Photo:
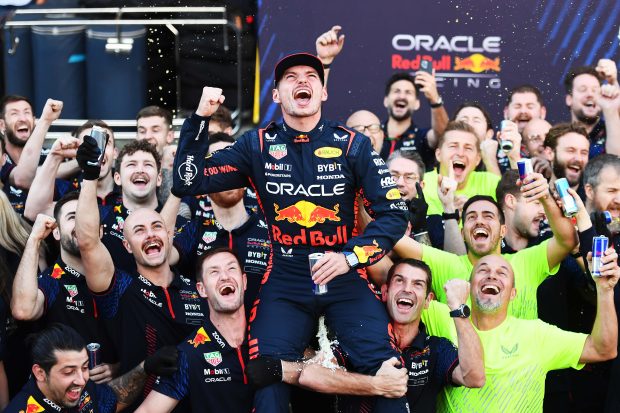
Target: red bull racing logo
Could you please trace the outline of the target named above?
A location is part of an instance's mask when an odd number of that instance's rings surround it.
[[[280,209],[278,205],[274,203],[274,210],[276,214],[275,221],[282,221],[286,220],[290,223],[296,223],[307,228],[312,227],[318,223],[324,223],[328,220],[338,222],[341,220],[338,216],[339,210],[339,204],[334,205],[334,209],[329,209],[304,200],[302,200],[293,205]]]
[[[36,413],[43,412],[45,409],[35,400],[33,396],[29,396],[28,400],[27,401],[27,405],[25,410],[21,410],[20,413],[24,412],[25,413]]]
[[[200,345],[205,343],[211,341],[211,340],[206,332],[203,327],[200,327],[200,328],[197,332],[194,338],[190,340],[188,340],[188,343],[193,345],[195,349],[196,348]]]
[[[455,57],[454,64],[454,71],[466,70],[475,73],[480,73],[486,71],[492,71],[499,72],[501,71],[500,64],[500,58],[498,57],[492,59],[481,54],[476,53],[465,58]]]
[[[370,258],[377,254],[382,252],[382,250],[379,246],[376,240],[373,240],[373,245],[363,246],[354,246],[353,250],[357,257],[360,263],[364,264],[368,262]]]
[[[65,273],[65,272],[62,268],[58,263],[56,263],[53,268],[51,275],[52,278],[56,279],[60,279]]]

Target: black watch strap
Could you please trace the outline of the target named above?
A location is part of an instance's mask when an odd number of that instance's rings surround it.
[[[456,211],[452,213],[448,213],[444,212],[442,214],[442,218],[444,221],[447,220],[454,219],[458,221],[460,217],[459,214],[458,210],[454,210]]]
[[[457,309],[450,311],[449,315],[454,318],[454,317],[467,318],[470,316],[470,308],[465,304],[460,305]]]

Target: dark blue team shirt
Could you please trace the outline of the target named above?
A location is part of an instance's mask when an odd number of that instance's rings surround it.
[[[435,151],[428,145],[427,135],[431,128],[418,128],[413,122],[408,130],[400,136],[389,136],[387,129],[387,120],[382,125],[385,136],[380,155],[385,160],[396,150],[415,151],[419,154],[424,162],[427,171],[432,170],[436,163]]]
[[[32,376],[24,387],[11,401],[3,413],[45,412],[78,413],[112,413],[116,412],[117,398],[115,394],[109,386],[97,384],[89,380],[83,390],[78,405],[73,408],[62,408],[50,400],[45,397],[38,387],[35,380]]]
[[[269,262],[270,250],[270,244],[267,225],[264,220],[248,208],[248,220],[239,227],[229,232],[222,227],[214,218],[206,218],[198,217],[193,219],[181,228],[175,236],[174,243],[181,258],[177,267],[184,274],[194,273],[197,258],[209,250],[221,247],[228,247],[235,251],[243,267],[243,271],[247,274],[248,284],[244,299],[246,312],[250,311],[256,297]]]
[[[211,204],[211,201],[208,195],[201,195],[197,196],[187,196],[182,198],[182,202],[186,203],[189,207],[191,212],[191,216],[194,217],[213,218],[214,216]],[[248,187],[245,192],[243,200],[245,207],[251,209],[253,212],[261,214],[256,193],[252,189]]]
[[[172,377],[159,377],[153,390],[177,400],[190,399],[193,412],[212,413],[248,413],[252,410],[253,396],[254,392],[245,375],[245,368],[248,358],[248,348],[246,342],[239,348],[233,348],[224,339],[207,317],[202,327],[196,330],[183,342],[177,347],[179,351],[178,370]]]

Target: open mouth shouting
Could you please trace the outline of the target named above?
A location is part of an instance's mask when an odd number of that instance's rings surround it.
[[[479,242],[483,242],[489,239],[490,235],[489,231],[485,228],[481,227],[476,227],[472,232],[472,237],[474,241]]]
[[[150,180],[149,179],[147,175],[142,173],[137,173],[132,176],[131,180],[132,184],[136,186],[136,187],[143,188],[147,186]]]
[[[452,166],[454,173],[454,177],[457,181],[462,182],[465,177],[466,165],[465,161],[458,159],[456,159],[452,161]]]
[[[233,283],[229,282],[223,282],[219,287],[218,292],[221,296],[225,297],[235,295],[233,294],[237,291],[236,287]]]
[[[31,133],[31,129],[29,125],[27,123],[21,122],[22,123],[17,123],[15,126],[15,135],[23,139],[27,139],[30,135]]]
[[[485,283],[481,284],[480,289],[480,293],[484,296],[494,296],[498,295],[501,291],[501,290],[500,286],[494,283],[487,282],[489,283]]]
[[[83,387],[79,386],[75,386],[77,387],[70,387],[66,392],[66,396],[67,398],[70,402],[72,404],[78,401],[81,395]]]
[[[309,104],[312,97],[312,92],[310,88],[303,86],[296,89],[293,94],[293,97],[296,103],[301,106],[305,106]]]
[[[163,249],[163,243],[160,239],[156,238],[151,238],[146,241],[143,245],[142,249],[147,256],[156,256],[160,254]]]

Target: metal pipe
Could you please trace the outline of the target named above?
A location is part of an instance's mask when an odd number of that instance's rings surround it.
[[[88,14],[117,13],[122,9],[124,14],[131,13],[145,13],[149,14],[160,13],[167,13],[186,12],[197,13],[201,12],[210,13],[226,13],[226,7],[126,7],[124,8],[112,7],[106,8],[69,8],[47,9],[19,9],[15,11],[15,14],[54,14],[62,13],[75,14]]]
[[[83,19],[81,20],[44,20],[22,21],[14,21],[6,22],[4,26],[11,27],[42,26],[63,26],[86,25],[111,25],[115,24],[124,25],[164,25],[169,24],[192,25],[227,25],[228,21],[224,19],[156,19],[152,20],[138,19],[134,19],[118,21],[113,19],[109,20],[91,20]]]

